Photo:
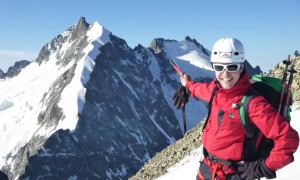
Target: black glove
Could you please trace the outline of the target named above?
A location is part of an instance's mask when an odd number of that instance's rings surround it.
[[[184,86],[180,86],[176,91],[174,94],[172,100],[173,98],[173,103],[176,108],[179,109],[182,107],[182,104],[186,104],[189,100],[189,95],[187,90]]]
[[[266,166],[264,162],[264,160],[259,160],[257,161],[249,162],[245,162],[245,163],[238,166],[238,170],[240,174],[240,177],[244,180],[252,180],[264,177],[271,179],[276,178],[276,172],[274,171],[270,171]]]

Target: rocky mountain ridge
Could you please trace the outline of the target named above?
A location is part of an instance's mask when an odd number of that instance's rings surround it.
[[[293,82],[291,88],[292,88],[293,98],[293,103],[296,105],[300,104],[300,56],[296,56],[291,59],[292,64],[294,64],[294,69],[298,72],[293,74]],[[283,62],[279,62],[274,68],[273,67],[270,73],[270,76],[275,77],[282,79],[283,75],[283,72],[285,68],[285,64]],[[290,64],[289,69],[291,68],[291,65]],[[288,75],[287,80],[289,77]]]
[[[30,61],[26,60],[21,60],[16,62],[15,61],[14,65],[9,67],[6,73],[4,72],[0,68],[0,79],[11,78],[17,76],[21,71],[23,69],[31,63]]]

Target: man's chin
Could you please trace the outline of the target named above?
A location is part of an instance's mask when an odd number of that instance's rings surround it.
[[[233,85],[229,84],[221,84],[224,89],[230,89],[234,86]]]

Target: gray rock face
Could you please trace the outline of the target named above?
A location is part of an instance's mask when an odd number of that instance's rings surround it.
[[[0,68],[0,79],[9,78],[11,78],[18,75],[21,71],[23,69],[31,63],[30,61],[25,60],[21,60],[16,62],[15,63],[13,66],[9,67],[6,73],[4,73]]]
[[[4,73],[2,69],[0,69],[0,79],[3,79],[5,74]]]
[[[67,179],[72,177],[76,177],[80,179],[125,179],[136,173],[146,160],[155,155],[155,153],[174,142],[182,136],[181,131],[174,113],[165,100],[162,91],[161,86],[159,81],[153,78],[149,69],[150,61],[146,58],[154,55],[147,49],[141,47],[135,51],[128,46],[125,41],[112,35],[110,35],[110,42],[99,49],[101,53],[95,60],[96,63],[86,88],[86,102],[83,110],[79,117],[78,123],[76,129],[71,132],[67,130],[60,130],[51,136],[43,146],[41,150],[38,150],[36,155],[32,156],[21,179],[29,178],[34,179],[40,178],[47,179]],[[48,109],[41,114],[39,122],[51,126],[55,126],[57,119],[62,119],[60,111],[55,102],[60,93],[52,91],[50,98]],[[56,84],[53,89],[61,89],[65,84]],[[67,82],[72,78],[72,76],[66,75]],[[136,59],[138,54],[146,59]],[[72,69],[67,73],[72,75]]]
[[[46,127],[49,132],[54,131],[59,121],[63,120],[64,116],[61,108],[57,105],[61,98],[61,94],[64,89],[71,81],[75,73],[75,69],[77,65],[77,61],[84,55],[82,52],[83,48],[85,48],[87,44],[86,37],[82,35],[82,38],[79,38],[73,41],[74,46],[72,46],[63,53],[56,53],[57,61],[57,65],[62,67],[66,65],[72,61],[73,65],[55,81],[52,84],[48,92],[45,92],[44,97],[41,101],[46,110],[41,111],[38,117],[38,122],[41,127]],[[26,165],[31,166],[28,162],[29,157],[35,155],[48,139],[48,137],[44,137],[39,135],[34,135],[26,145],[19,149],[17,154],[13,156],[7,155],[6,159],[11,158],[14,160],[14,165],[10,166],[4,166],[3,168],[10,178],[13,179],[17,178],[22,175],[25,171]],[[51,54],[52,56],[54,52],[59,52],[59,50],[63,45],[64,43],[69,42],[68,38],[74,34],[72,33],[78,34],[75,30],[78,25],[72,27],[67,30],[68,35],[64,36],[59,36],[51,41],[46,45],[41,50],[38,57],[35,62],[40,64],[49,60]],[[38,133],[38,129],[33,129],[33,131]],[[73,50],[77,48],[77,51]]]
[[[291,88],[292,88],[293,98],[293,104],[298,105],[300,104],[300,56],[295,57],[291,58],[292,63],[294,64],[294,69],[298,72],[293,74],[293,82]],[[282,79],[283,73],[284,68],[285,70],[285,65],[281,62],[282,63],[278,63],[274,68],[272,68],[270,76],[276,77]]]
[[[211,52],[205,48],[204,47],[203,45],[202,45],[194,39],[192,39],[188,36],[184,39],[187,41],[193,42],[198,48],[200,48],[202,52],[208,56],[210,56],[210,54]]]
[[[166,174],[168,169],[185,158],[187,156],[191,155],[191,152],[195,150],[200,147],[201,143],[202,130],[201,132],[201,130],[204,124],[204,121],[201,121],[200,123],[188,132],[187,132],[183,138],[179,140],[174,144],[171,145],[167,147],[163,150],[155,155],[155,156],[145,163],[141,169],[133,176],[129,178],[129,180],[152,179],[156,179],[165,174]],[[196,177],[196,172],[195,175]]]
[[[262,72],[259,66],[256,66],[254,69],[246,59],[245,63],[245,67],[247,72],[249,76],[250,77],[256,74],[261,74]]]
[[[7,77],[11,77],[10,78],[15,76],[19,74],[21,71],[23,69],[32,62],[25,60],[20,60],[22,61],[17,61],[14,65],[14,66],[8,68],[8,70],[6,74]]]

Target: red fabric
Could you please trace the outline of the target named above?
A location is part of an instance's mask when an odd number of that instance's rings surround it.
[[[237,83],[232,89],[224,89],[220,86],[213,100],[211,110],[211,114],[204,132],[202,135],[202,142],[207,151],[211,154],[221,159],[236,161],[241,160],[242,151],[245,134],[245,131],[240,121],[239,108],[233,108],[233,103],[240,103],[241,99],[247,91],[251,89],[252,87],[248,79],[248,75],[246,73]],[[299,135],[289,124],[284,118],[279,115],[262,96],[255,96],[249,104],[249,116],[252,121],[262,132],[266,137],[274,140],[275,147],[274,148],[265,162],[267,167],[271,170],[276,170],[288,164],[293,161],[292,153],[294,153],[298,147],[299,143]],[[199,83],[190,81],[186,84],[191,96],[199,99],[208,102],[215,86],[219,85],[216,80],[210,83]]]
[[[198,175],[196,179],[197,180],[205,180],[205,179],[199,170],[198,171]]]
[[[230,169],[228,166],[214,162],[211,162],[207,157],[205,158],[204,159],[204,163],[208,166],[210,167],[210,171],[212,174],[211,180],[212,179],[213,180],[215,179],[220,180],[224,180],[226,179],[226,175],[230,174],[234,174],[235,172],[235,170],[231,167]]]
[[[250,102],[249,109],[249,116],[252,121],[261,131],[267,138],[274,140],[275,145],[265,163],[267,167],[271,170],[276,170],[281,168],[293,161],[293,157],[292,154],[297,150],[299,143],[299,136],[297,132],[289,125],[288,121],[278,114],[276,110],[271,107],[266,101],[267,100],[257,97],[256,97]]]

